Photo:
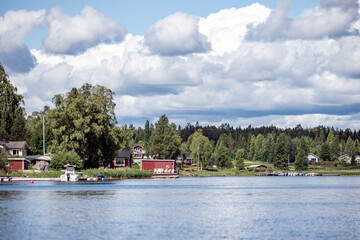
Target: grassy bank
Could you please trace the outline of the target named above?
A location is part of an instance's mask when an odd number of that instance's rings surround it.
[[[121,169],[89,169],[76,171],[77,175],[78,173],[80,177],[96,177],[102,171],[108,179],[136,179],[151,178],[153,173],[146,171],[142,171],[139,169],[123,168]],[[14,171],[8,174],[8,176],[17,177],[24,177],[26,176],[32,178],[56,178],[60,177],[60,175],[64,174],[64,171],[59,171],[51,170],[49,171],[43,171],[39,172],[31,171]]]
[[[147,171],[143,171],[139,169],[126,168],[122,168],[120,169],[87,169],[83,171],[83,174],[89,177],[96,177],[101,171],[107,178],[108,179],[136,179],[151,178],[153,174],[151,172]]]

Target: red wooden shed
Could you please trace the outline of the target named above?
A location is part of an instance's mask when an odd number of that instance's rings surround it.
[[[28,169],[28,167],[29,161],[24,158],[8,158],[8,166],[9,164],[8,170],[15,171],[24,170]]]
[[[141,159],[141,169],[149,171],[155,174],[177,174],[178,172],[177,168],[177,164],[175,160],[169,160],[151,159],[147,160],[143,159],[142,161]]]
[[[111,168],[119,168],[128,167],[132,167],[132,152],[130,151],[120,151],[117,156],[113,159],[110,165]]]

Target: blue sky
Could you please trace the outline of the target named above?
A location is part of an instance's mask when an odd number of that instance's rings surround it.
[[[52,106],[51,99],[55,94],[64,93],[87,82],[106,86],[115,92],[116,112],[120,124],[131,123],[142,126],[147,118],[154,123],[161,114],[167,114],[172,122],[183,125],[199,121],[201,125],[228,123],[235,126],[248,126],[275,125],[281,127],[293,127],[300,123],[307,128],[322,125],[344,128],[360,129],[360,69],[359,6],[357,0],[241,1],[68,1],[0,1],[0,59],[13,83],[25,97],[27,112],[38,111],[45,105]]]

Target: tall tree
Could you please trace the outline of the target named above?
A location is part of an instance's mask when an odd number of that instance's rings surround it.
[[[48,117],[50,120],[53,134],[52,151],[69,151],[73,150],[79,155],[83,162],[84,167],[97,167],[101,165],[107,166],[116,153],[119,148],[121,141],[120,129],[116,127],[117,122],[115,117],[113,97],[114,93],[110,90],[100,85],[93,86],[89,84],[85,84],[79,89],[74,88],[65,95],[56,95],[53,100],[55,104],[56,108],[49,112]]]
[[[235,156],[236,163],[235,165],[238,170],[241,170],[245,168],[245,166],[244,162],[246,157],[246,153],[245,149],[238,149]]]
[[[328,144],[330,149],[331,161],[336,161],[338,158],[340,150],[339,145],[339,141],[338,137],[333,129],[331,129],[329,133],[326,141]]]
[[[203,135],[202,129],[198,129],[193,135],[193,136],[190,148],[191,150],[191,155],[193,159],[197,159],[201,162],[200,163],[201,170],[203,166],[211,166],[212,164],[211,158],[213,150],[212,145],[208,138],[204,136]]]
[[[296,159],[294,164],[295,166],[295,170],[298,171],[307,170],[308,168],[307,150],[305,140],[303,136],[300,140],[300,143],[298,147],[297,148],[297,152]]]
[[[274,166],[279,169],[285,170],[288,169],[288,157],[285,146],[286,144],[286,135],[283,133],[281,133],[278,138],[276,142],[275,149],[274,162]]]
[[[174,123],[170,124],[168,119],[166,115],[162,115],[159,119],[157,123],[155,123],[155,128],[153,131],[149,140],[150,144],[150,150],[151,154],[155,156],[156,158],[160,158],[175,159],[178,154],[179,154],[179,150],[181,142],[181,138],[176,129],[176,125]]]
[[[321,147],[320,158],[324,161],[331,161],[331,156],[330,147],[328,143],[326,142],[321,145]]]
[[[151,132],[149,120],[146,120],[144,131],[145,133],[145,146],[144,146],[147,153],[148,153],[149,149],[148,151],[149,145],[149,141],[151,134]]]
[[[0,126],[0,139],[6,138],[12,140],[25,140],[26,129],[25,126],[25,119],[24,115],[25,113],[24,108],[21,106],[24,105],[23,96],[17,93],[17,88],[13,86],[9,80],[7,75],[2,65],[0,63]]]

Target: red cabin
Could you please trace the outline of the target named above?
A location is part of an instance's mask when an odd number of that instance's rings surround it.
[[[147,160],[143,159],[141,162],[141,169],[149,171],[155,174],[178,174],[177,165],[176,161],[174,160],[159,160],[155,159]]]
[[[29,161],[24,158],[10,158],[9,157],[8,162],[9,167],[6,169],[13,171],[19,171],[28,169],[28,167]]]
[[[119,168],[128,167],[132,167],[132,155],[131,151],[120,151],[117,156],[112,161],[110,165],[111,168]]]

